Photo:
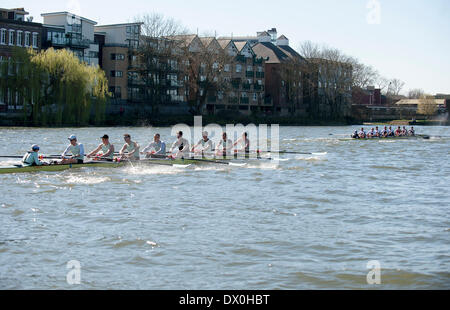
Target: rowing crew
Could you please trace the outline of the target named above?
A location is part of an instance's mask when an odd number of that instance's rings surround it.
[[[373,127],[367,134],[362,127],[360,132],[356,131],[350,136],[354,139],[364,139],[377,138],[398,137],[415,136],[415,132],[414,127],[413,128],[412,126],[410,130],[407,130],[405,126],[403,126],[403,130],[400,126],[394,131],[390,125],[389,129],[386,125],[383,130],[379,130],[379,129],[378,125],[375,129]]]
[[[243,136],[234,143],[228,138],[226,133],[224,132],[218,145],[215,149],[214,143],[210,140],[206,131],[202,133],[202,138],[191,150],[189,141],[183,137],[183,131],[177,132],[177,140],[173,143],[168,156],[166,156],[166,144],[162,141],[159,133],[154,135],[154,141],[152,142],[140,152],[140,147],[138,143],[132,140],[129,134],[124,135],[125,143],[119,153],[119,157],[115,159],[115,150],[114,145],[110,143],[108,134],[101,137],[102,143],[94,150],[86,155],[83,144],[79,143],[75,135],[71,135],[68,139],[70,143],[62,154],[60,162],[53,162],[52,164],[62,165],[77,164],[83,164],[85,157],[95,160],[102,161],[131,161],[140,160],[140,154],[145,155],[145,158],[170,158],[174,159],[181,158],[189,158],[191,152],[196,155],[204,155],[209,154],[215,151],[214,155],[219,156],[228,156],[232,154],[232,149],[238,145],[242,145],[240,149],[235,150],[235,154],[241,152],[247,154],[250,152],[250,141],[246,132]],[[21,162],[26,166],[34,166],[49,165],[40,159],[44,159],[38,155],[40,148],[38,145],[33,145],[30,152],[26,152]]]

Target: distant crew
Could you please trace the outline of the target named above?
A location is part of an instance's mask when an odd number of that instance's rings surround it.
[[[379,127],[373,128],[366,134],[363,127],[360,131],[356,131],[350,136],[354,139],[364,139],[377,138],[400,137],[405,137],[410,136],[414,137],[416,134],[413,126],[410,130],[407,130],[406,126],[398,126],[398,128],[394,131],[393,132],[392,126],[386,127],[388,126],[384,126],[384,129],[380,131]]]
[[[99,160],[113,161],[114,159],[114,150],[115,152],[114,146],[109,141],[109,136],[105,134],[105,135],[101,137],[102,141],[102,142],[97,148],[87,155],[88,158],[95,158]]]
[[[23,166],[38,166],[49,165],[46,163],[41,161],[39,158],[38,151],[39,153],[40,148],[38,145],[34,145],[31,147],[31,151],[24,155],[23,159],[22,160]]]
[[[359,133],[359,138],[364,139],[368,136],[367,135],[364,129],[365,128],[361,128],[361,131]]]
[[[67,147],[61,156],[62,156],[62,160],[59,164],[63,165],[72,164],[83,164],[85,155],[84,147],[83,144],[81,144],[77,142],[77,138],[75,135],[71,135],[68,139],[70,142],[69,146]],[[68,157],[68,154],[72,155]]]
[[[154,134],[154,141],[142,150],[141,154],[145,155],[146,158],[166,158],[166,146],[165,142],[161,141],[161,137],[159,133]]]

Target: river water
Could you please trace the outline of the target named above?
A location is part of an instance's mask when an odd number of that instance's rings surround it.
[[[278,165],[270,161],[252,162],[244,167],[213,165],[182,167],[135,167],[111,169],[91,168],[60,172],[0,175],[0,289],[341,289],[450,289],[450,283],[450,159],[450,134],[447,127],[418,127],[416,132],[432,135],[430,140],[372,141],[341,141],[358,127],[280,127],[280,149],[316,153],[312,155],[282,155]],[[114,128],[50,129],[0,128],[0,155],[21,155],[34,143],[39,143],[43,154],[59,154],[64,150],[69,134],[76,134],[87,150],[100,144],[99,137],[107,132],[118,147],[124,132],[130,133],[136,141],[146,144],[157,130],[165,140],[172,141],[169,128]],[[81,285],[69,285],[67,281],[67,263],[74,260],[81,263]],[[369,261],[378,261],[381,269],[381,285],[368,285],[367,278]],[[0,165],[11,165],[14,160],[2,160]]]

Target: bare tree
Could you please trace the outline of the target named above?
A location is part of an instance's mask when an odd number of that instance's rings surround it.
[[[140,89],[139,94],[134,94],[133,90],[130,100],[138,100],[151,105],[153,115],[158,115],[161,104],[172,101],[171,92],[177,92],[180,87],[180,73],[178,65],[179,61],[179,57],[175,52],[178,48],[176,40],[168,39],[174,36],[183,34],[187,32],[186,28],[172,18],[167,18],[160,14],[154,13],[135,17],[135,21],[143,23],[142,28],[141,42],[137,51],[131,60],[131,69],[128,78],[132,85],[132,89]]]
[[[375,86],[379,88],[380,89],[382,94],[386,94],[387,92],[388,87],[390,82],[387,78],[384,77],[379,74],[377,74],[377,76],[375,79]]]
[[[353,67],[354,59],[344,54],[339,50],[325,46],[320,46],[309,41],[306,41],[300,47],[300,54],[307,59],[303,66],[303,70],[306,74],[305,85],[306,89],[305,93],[307,98],[305,98],[309,106],[309,111],[312,116],[329,119],[338,119],[344,117],[349,114],[351,100],[351,90],[354,82],[353,77]]]
[[[412,89],[408,91],[408,93],[407,97],[410,99],[418,99],[422,98],[425,94],[424,90],[422,89]]]
[[[438,108],[435,101],[434,97],[431,95],[429,95],[424,94],[420,97],[419,101],[418,108],[417,112],[422,115],[424,115],[428,118],[436,115]]]
[[[195,115],[203,114],[207,101],[208,97],[215,97],[229,89],[230,81],[223,76],[225,65],[229,64],[233,62],[233,58],[229,55],[218,45],[210,44],[206,47],[203,43],[194,48],[181,37],[179,38],[185,42],[180,50],[185,78],[185,91],[187,95],[191,113]],[[211,36],[208,41],[212,42],[216,39]]]
[[[388,95],[395,96],[401,95],[400,94],[405,84],[404,82],[398,79],[391,79],[390,82],[388,90]]]

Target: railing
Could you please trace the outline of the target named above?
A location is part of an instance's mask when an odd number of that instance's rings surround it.
[[[265,75],[264,72],[256,72],[256,78],[264,78]]]
[[[235,104],[239,103],[238,102],[238,98],[236,97],[229,97],[228,99],[228,103]]]
[[[245,90],[250,90],[251,86],[251,84],[245,83],[243,85],[242,83],[242,88]]]
[[[259,91],[263,89],[262,85],[256,84],[254,84],[253,88],[255,91]]]
[[[240,103],[243,104],[249,104],[249,98],[247,97],[241,97],[240,99]]]
[[[91,41],[87,39],[83,39],[63,38],[54,38],[51,40],[46,41],[46,42],[48,46],[66,46],[71,47],[88,48],[90,47]]]
[[[249,78],[254,78],[255,75],[253,71],[246,71],[246,77]]]

